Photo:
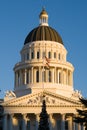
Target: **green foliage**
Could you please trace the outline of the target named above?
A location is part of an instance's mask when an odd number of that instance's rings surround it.
[[[82,124],[85,126],[85,130],[87,130],[87,99],[81,98],[80,97],[80,102],[83,104],[84,108],[85,109],[81,110],[77,109],[78,115],[74,118],[74,122]]]
[[[43,99],[42,112],[40,113],[40,117],[39,126],[38,130],[50,130],[49,127],[48,119],[48,115],[46,109],[45,99],[44,101]]]

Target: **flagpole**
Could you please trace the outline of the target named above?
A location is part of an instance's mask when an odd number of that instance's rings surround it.
[[[42,88],[44,88],[44,55],[43,57],[43,70],[42,81],[43,81],[42,84]]]
[[[45,63],[44,59],[45,61],[44,57],[45,59],[45,54],[44,53],[46,52],[43,52],[43,73],[42,77],[43,81],[42,87],[44,90],[44,61]],[[44,41],[44,25],[43,27],[43,43]]]

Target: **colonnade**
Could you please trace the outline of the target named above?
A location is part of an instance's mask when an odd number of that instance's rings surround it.
[[[3,118],[4,118],[3,126],[3,130],[15,130],[13,129],[20,130],[32,130],[30,129],[34,130],[38,130],[39,118],[40,120],[39,115],[40,114],[36,114],[33,119],[32,121],[31,116],[29,119],[29,114],[22,114],[21,123],[20,125],[19,120],[21,120],[14,115],[16,114],[10,114],[8,119],[8,115],[5,114]],[[85,127],[80,125],[81,124],[78,124],[74,122],[73,123],[73,118],[72,116],[68,116],[67,118],[66,114],[60,114],[60,117],[56,116],[56,119],[54,115],[55,114],[49,114],[49,124],[50,130],[85,130]],[[29,125],[28,123],[29,121]]]
[[[26,84],[31,84],[39,82],[43,82],[43,79],[45,83],[46,82],[56,83],[64,85],[73,86],[73,72],[70,70],[63,68],[59,68],[55,67],[51,68],[48,70],[49,69],[44,69],[44,75],[43,74],[43,68],[41,67],[30,67],[32,68],[22,69],[21,69],[15,72],[15,85],[16,87]],[[42,77],[44,76],[44,78]]]

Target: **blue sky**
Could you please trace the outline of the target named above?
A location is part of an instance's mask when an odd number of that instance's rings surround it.
[[[25,38],[30,31],[39,24],[39,14],[42,9],[43,5],[44,6],[49,15],[49,25],[58,31],[62,38],[64,43],[64,45],[68,52],[67,59],[73,64],[75,68],[74,75],[74,88],[77,89],[82,92],[83,96],[87,98],[87,0],[53,0],[16,0],[14,1],[10,0],[6,1],[4,0],[0,0],[0,87],[1,91],[0,93],[0,97],[1,99],[4,95],[6,90],[13,90],[14,86],[14,75],[13,68],[16,63],[20,61],[20,50],[22,49],[24,42]]]

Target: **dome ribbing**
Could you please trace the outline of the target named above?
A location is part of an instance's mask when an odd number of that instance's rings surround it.
[[[24,44],[26,44],[30,42],[37,41],[43,41],[41,40],[49,41],[53,41],[58,42],[62,44],[63,44],[63,43],[62,39],[58,33],[59,32],[55,32],[57,31],[52,28],[48,26],[38,26],[38,27],[33,29],[27,36],[25,40]]]

